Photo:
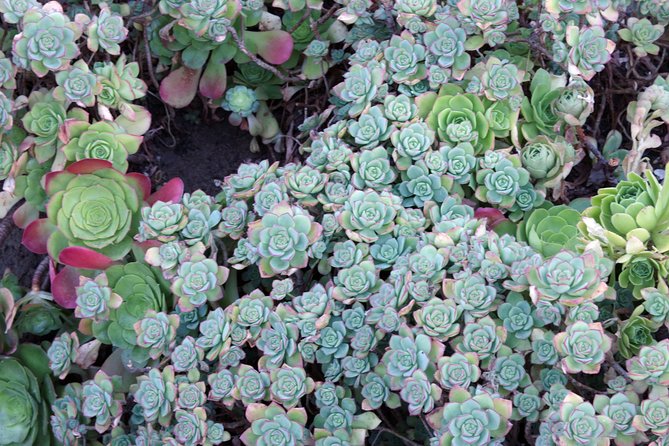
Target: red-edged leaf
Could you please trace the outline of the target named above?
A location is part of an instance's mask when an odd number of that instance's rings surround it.
[[[103,270],[112,265],[114,261],[105,255],[97,252],[89,248],[83,247],[75,246],[73,247],[67,247],[62,250],[59,255],[58,261],[63,264],[76,268],[87,269]]]
[[[162,80],[159,91],[161,99],[166,103],[176,108],[183,108],[190,104],[196,95],[202,69],[194,70],[185,66],[182,66],[172,72]]]
[[[51,287],[51,291],[55,302],[65,309],[72,309],[76,308],[76,287],[78,287],[80,282],[80,272],[75,268],[66,266],[60,271],[58,273],[52,274]]]
[[[145,252],[150,248],[154,247],[158,247],[162,245],[162,243],[157,240],[147,240],[147,241],[136,243],[137,246]]]
[[[128,180],[134,183],[142,193],[142,200],[146,200],[150,196],[151,190],[151,182],[149,178],[145,175],[140,173],[129,173],[125,175],[128,179]]]
[[[74,174],[87,174],[92,173],[98,170],[106,168],[113,168],[112,163],[108,161],[99,159],[85,159],[76,162],[72,164],[66,168],[67,171]]]
[[[22,244],[30,251],[37,254],[47,254],[47,242],[49,237],[55,229],[53,225],[45,218],[36,220],[27,225],[22,236]]]
[[[31,205],[27,202],[25,202],[15,211],[12,217],[15,225],[20,228],[24,229],[32,222],[39,218],[39,211],[35,207]]]
[[[255,52],[268,62],[272,64],[279,65],[284,63],[291,57],[294,44],[292,37],[288,32],[281,30],[271,30],[273,31],[253,32],[245,31],[244,36],[245,42],[251,51]]]
[[[178,203],[181,199],[184,192],[184,182],[179,178],[173,178],[164,185],[147,199],[147,202],[151,205],[158,201]]]
[[[475,218],[480,219],[486,219],[488,229],[493,230],[497,225],[506,220],[507,220],[503,213],[499,209],[493,208],[479,208],[475,210]]]

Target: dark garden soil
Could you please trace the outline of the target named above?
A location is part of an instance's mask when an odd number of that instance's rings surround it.
[[[202,119],[191,113],[183,112],[168,120],[154,112],[154,128],[148,132],[141,150],[130,158],[130,170],[146,174],[151,178],[154,189],[173,177],[179,177],[185,182],[185,191],[190,192],[200,189],[211,195],[216,195],[220,190],[216,183],[237,170],[238,166],[243,163],[256,161],[273,157],[267,148],[262,147],[258,153],[249,152],[250,137],[248,133],[231,125],[225,120]],[[22,231],[11,224],[9,233],[4,243],[0,243],[0,274],[8,269],[19,278],[21,285],[29,288],[34,272],[43,256],[33,254],[20,244]]]

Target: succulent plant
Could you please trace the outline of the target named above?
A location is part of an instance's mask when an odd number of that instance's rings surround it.
[[[174,371],[171,366],[167,366],[161,371],[157,369],[153,368],[145,375],[138,377],[136,385],[131,389],[135,400],[142,409],[143,417],[148,421],[158,421],[162,426],[168,426],[173,415],[173,405],[175,401],[177,392],[174,380],[175,378]]]
[[[79,55],[79,49],[75,41],[82,35],[81,29],[64,14],[62,6],[48,10],[35,8],[27,10],[23,15],[21,22],[23,26],[22,32],[15,36],[12,50],[14,63],[25,69],[29,68],[39,77],[44,77],[50,71],[60,71],[68,68],[72,60]]]
[[[631,42],[634,46],[633,52],[639,57],[643,57],[649,54],[657,54],[659,51],[659,47],[653,43],[664,33],[664,26],[658,24],[654,25],[649,19],[641,19],[634,17],[629,17],[626,23],[626,27],[617,31],[619,35],[624,41]]]
[[[556,255],[560,250],[565,249],[573,251],[579,246],[579,232],[576,225],[580,222],[580,213],[574,209],[564,205],[557,205],[544,208],[538,208],[534,210],[519,224],[517,233],[520,240],[524,240],[546,258]]]
[[[608,441],[613,436],[614,424],[610,418],[604,415],[596,415],[596,411],[592,404],[586,402],[580,397],[574,393],[570,392],[565,398],[560,407],[560,420],[565,423],[564,440],[565,445],[573,446],[582,444],[595,445]]]
[[[90,107],[94,105],[96,100],[96,96],[101,93],[102,87],[94,73],[91,72],[87,64],[81,60],[76,60],[69,69],[56,73],[56,81],[58,85],[53,91],[53,96],[59,101],[68,101],[76,103],[83,107]]]
[[[95,419],[95,429],[100,433],[107,431],[113,425],[115,425],[122,414],[122,401],[114,390],[113,380],[104,371],[100,371],[95,374],[94,379],[86,381],[83,385],[82,394],[83,398],[82,403],[82,413],[87,417]]]
[[[581,321],[579,321],[567,326],[566,331],[555,335],[554,344],[558,352],[562,357],[562,368],[565,373],[577,373],[581,372],[589,374],[593,374],[598,373],[607,353],[611,348],[611,339],[605,334],[601,323],[593,323],[589,324]]]
[[[178,302],[179,308],[183,311],[190,311],[205,304],[208,301],[215,301],[221,298],[223,294],[221,286],[227,280],[229,272],[227,268],[217,265],[214,260],[205,258],[201,255],[193,255],[188,261],[181,264],[178,269],[176,277],[172,283],[171,289],[179,298]]]
[[[615,43],[606,38],[603,28],[597,26],[587,27],[582,30],[576,26],[570,25],[566,27],[566,41],[570,48],[568,59],[569,65],[568,64],[569,74],[581,76],[587,81],[591,79],[596,73],[604,70],[604,65],[608,62],[615,47]]]
[[[246,412],[246,419],[251,422],[251,427],[244,432],[241,437],[242,442],[246,445],[271,446],[283,444],[297,444],[308,439],[308,434],[304,427],[307,421],[307,416],[306,411],[302,408],[293,408],[286,411],[277,404],[273,403],[268,406],[261,404],[252,404],[247,407]]]

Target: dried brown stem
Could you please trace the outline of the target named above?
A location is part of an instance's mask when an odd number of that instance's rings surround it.
[[[41,285],[43,281],[44,276],[48,270],[49,262],[49,257],[45,257],[39,264],[36,269],[33,275],[31,285],[32,283],[31,289],[35,292],[41,291]]]

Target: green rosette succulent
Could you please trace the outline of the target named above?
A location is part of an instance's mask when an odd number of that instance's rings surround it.
[[[530,98],[524,98],[521,107],[521,112],[525,121],[522,123],[521,130],[524,137],[528,140],[532,140],[541,134],[549,136],[556,134],[556,126],[559,122],[559,118],[556,112],[555,105],[563,90],[566,86],[566,81],[565,76],[554,75],[543,69],[539,69],[535,73],[530,84]]]
[[[467,353],[463,354],[455,353],[453,355],[439,358],[437,365],[437,371],[435,374],[435,380],[445,389],[449,390],[458,387],[466,389],[473,383],[477,382],[482,374],[479,368],[479,359],[477,355],[473,353]]]
[[[641,291],[646,288],[655,286],[662,283],[667,274],[666,260],[657,256],[648,251],[644,251],[637,254],[626,254],[619,258],[617,262],[622,264],[622,269],[618,275],[618,279],[621,286],[632,290],[633,296],[638,299],[641,298]]]
[[[183,26],[193,31],[196,35],[201,36],[205,33],[213,20],[224,18],[232,21],[240,12],[240,3],[226,0],[187,0],[180,3],[179,7],[180,17],[179,23]]]
[[[576,158],[575,152],[573,146],[560,137],[551,139],[543,135],[539,135],[534,139],[525,144],[520,151],[520,155],[523,167],[529,172],[531,176],[538,184],[548,188],[559,190],[563,181],[569,174]]]
[[[669,418],[668,414],[669,408],[669,393],[666,387],[654,386],[650,392],[647,399],[641,402],[639,409],[639,414],[634,417],[633,425],[639,432],[650,432],[658,436],[665,436],[669,431]]]
[[[98,16],[93,18],[88,26],[87,31],[88,36],[87,43],[88,49],[95,53],[100,48],[112,55],[117,55],[121,52],[119,44],[127,38],[128,31],[124,26],[123,17],[111,11],[109,7],[103,6]]]
[[[618,30],[618,34],[624,41],[632,43],[634,46],[633,50],[636,55],[640,57],[646,56],[650,54],[654,55],[658,54],[660,48],[654,42],[661,37],[665,30],[663,25],[659,24],[654,24],[649,20],[645,18],[641,19],[635,17],[631,17],[627,19],[625,28]]]
[[[512,401],[496,397],[484,391],[472,395],[466,389],[457,387],[451,390],[448,397],[448,403],[427,417],[429,424],[440,433],[439,444],[445,446],[471,445],[480,446],[487,445],[503,439],[506,434],[511,428],[511,423],[508,421],[512,414]]]
[[[561,94],[554,101],[553,106],[555,115],[567,124],[571,126],[583,126],[594,109],[595,95],[593,89],[582,79],[578,77],[573,77],[565,88],[561,90]]]
[[[95,428],[98,433],[103,433],[108,430],[111,426],[117,424],[123,412],[124,395],[115,391],[115,382],[118,377],[110,377],[103,371],[98,371],[95,375],[94,379],[86,381],[83,385],[82,394],[83,398],[82,403],[82,412],[86,417],[95,419]]]
[[[113,260],[121,259],[130,251],[134,234],[139,222],[140,207],[143,195],[138,184],[109,165],[86,173],[79,173],[74,168],[89,161],[85,160],[74,164],[69,168],[52,176],[46,187],[48,199],[47,210],[47,222],[53,226],[54,230],[48,238],[47,249],[52,258],[58,260],[61,252],[68,247],[83,247],[104,255]],[[39,220],[33,224],[43,221]]]
[[[472,323],[466,324],[462,332],[462,336],[456,338],[454,342],[455,348],[460,354],[475,353],[479,357],[482,362],[482,366],[487,366],[490,362],[490,360],[500,348],[505,340],[507,335],[504,327],[497,325],[488,315]]]
[[[157,421],[164,426],[169,426],[173,415],[173,405],[176,399],[177,390],[176,390],[174,370],[171,366],[167,366],[160,370],[155,368],[151,369],[148,373],[137,378],[137,383],[132,386],[130,390],[136,402],[142,409],[142,415],[146,421]]]
[[[575,251],[580,244],[577,225],[580,221],[581,217],[580,213],[571,207],[564,205],[536,208],[524,218],[518,226],[517,235],[518,240],[525,241],[546,258],[554,256],[562,249]]]
[[[448,195],[447,188],[449,182],[447,176],[430,173],[424,162],[418,162],[412,165],[405,171],[401,175],[403,181],[396,187],[397,191],[403,198],[402,206],[422,208],[426,202],[431,201],[439,203],[443,202]]]
[[[23,126],[28,133],[35,135],[36,150],[35,157],[41,164],[52,158],[56,152],[56,145],[58,138],[60,128],[68,118],[74,116],[68,116],[64,103],[55,99],[53,96],[42,91],[35,91],[30,96],[29,101],[30,111],[23,116],[22,121]]]
[[[206,438],[207,426],[207,416],[205,408],[199,407],[189,411],[177,409],[175,412],[175,418],[176,424],[174,425],[172,433],[177,444],[187,446],[194,446],[202,444]]]
[[[422,159],[431,147],[435,139],[435,133],[423,122],[414,122],[406,125],[390,135],[391,141],[395,149],[392,154],[398,168],[402,170],[407,170],[416,161]]]
[[[344,228],[348,237],[353,241],[370,243],[378,240],[380,236],[390,233],[395,225],[395,220],[399,206],[398,200],[396,196],[384,192],[380,194],[373,190],[367,189],[363,191],[354,191],[345,203],[343,208],[336,214],[340,225]]]
[[[17,86],[15,77],[17,73],[17,67],[13,65],[9,58],[5,57],[4,53],[0,50],[0,88],[7,90],[15,90]]]
[[[465,46],[467,38],[465,30],[461,28],[456,20],[452,19],[439,23],[435,29],[424,34],[424,43],[429,53],[436,57],[436,62],[440,67],[447,68],[451,68],[454,78],[459,79],[469,67],[472,58],[467,54]]]
[[[97,102],[105,106],[123,111],[130,107],[130,103],[145,96],[147,89],[147,85],[139,77],[139,64],[135,62],[126,63],[128,58],[122,54],[115,63],[109,62],[96,62],[92,68],[102,86],[102,90],[97,96]]]
[[[666,325],[669,320],[669,294],[656,288],[651,287],[649,288],[642,289],[640,293],[644,301],[643,306],[645,311],[651,316],[651,320],[658,326],[664,324]]]
[[[521,166],[521,160],[517,157],[512,155],[508,155],[496,162],[494,166],[488,167],[482,164],[482,167],[477,170],[475,180],[477,186],[475,192],[476,198],[481,201],[496,205],[502,208],[511,209],[517,205],[523,191],[530,183],[530,174],[526,169]],[[533,204],[534,203],[530,203],[530,210]]]
[[[388,121],[384,115],[381,106],[375,106],[361,114],[356,120],[351,120],[348,129],[349,134],[354,138],[355,143],[363,149],[368,149],[379,145],[381,141],[387,140],[392,133],[394,128]]]
[[[53,442],[49,428],[49,406],[51,399],[55,397],[51,382],[45,374],[48,373],[47,358],[43,351],[35,345],[23,344],[18,351],[24,350],[25,354],[17,355],[30,361],[6,357],[0,360],[0,415],[0,427],[2,434],[2,442],[7,445],[25,445],[42,444],[50,446]]]
[[[568,69],[570,74],[574,76],[582,76],[587,82],[598,72],[602,71],[605,64],[611,59],[611,54],[615,48],[615,43],[606,38],[604,29],[600,26],[596,26],[581,28],[574,25],[568,25],[566,28],[566,41],[570,48],[568,59]]]
[[[270,378],[271,382],[270,389],[270,393],[272,400],[281,404],[284,408],[289,409],[295,407],[303,396],[312,392],[314,388],[314,382],[312,378],[307,377],[305,370],[300,367],[291,367],[285,364],[279,368],[272,369],[270,372]]]
[[[227,90],[222,105],[224,109],[231,112],[236,117],[243,118],[247,118],[257,111],[260,105],[258,101],[257,96],[254,90],[242,85],[239,85]]]
[[[134,325],[134,329],[137,336],[137,345],[148,350],[149,356],[153,359],[157,359],[163,355],[167,354],[174,346],[174,342],[176,337],[176,332],[180,322],[179,315],[175,314],[158,313],[154,310],[149,310],[143,318],[137,321]]]
[[[308,249],[321,236],[322,228],[320,224],[316,223],[308,213],[298,206],[291,206],[286,201],[277,205],[259,220],[250,223],[248,231],[249,240],[258,250],[260,257],[258,264],[262,277],[270,277],[283,274],[290,274],[297,269],[306,267],[309,259]]]
[[[436,0],[399,0],[394,3],[394,8],[400,13],[422,16],[423,17],[430,17],[437,11],[437,4]]]
[[[14,122],[13,111],[13,103],[4,93],[0,91],[0,135],[11,130]]]
[[[201,254],[195,254],[187,261],[181,264],[178,269],[177,274],[172,283],[171,289],[174,294],[179,297],[178,302],[179,308],[183,311],[190,311],[203,305],[208,301],[213,302],[220,299],[223,295],[223,290],[221,286],[226,282],[230,271],[225,267],[218,265],[215,260],[206,258]]]
[[[98,82],[96,75],[90,71],[89,66],[82,60],[78,60],[67,70],[56,73],[56,81],[58,86],[53,90],[53,97],[62,102],[68,101],[76,103],[83,107],[91,107],[95,104],[96,96],[102,92],[102,84]]]
[[[574,393],[570,391],[560,405],[559,414],[560,420],[564,423],[565,429],[561,438],[561,443],[567,446],[597,446],[603,444],[608,443],[614,435],[614,422],[608,416],[602,415],[597,415],[594,406]]]
[[[15,24],[19,23],[26,12],[30,9],[41,5],[35,0],[0,0],[0,13],[2,13],[3,19],[10,24]]]
[[[558,352],[562,358],[562,368],[565,373],[578,373],[595,374],[599,373],[600,367],[603,362],[607,353],[611,348],[611,338],[605,333],[601,323],[589,323],[578,321],[566,327],[566,331],[556,334],[554,338],[554,344]]]
[[[537,268],[529,270],[528,280],[530,284],[530,295],[534,303],[543,300],[550,302],[556,301],[564,305],[572,306],[599,298],[609,287],[601,280],[608,275],[606,271],[601,271],[601,262],[609,259],[598,259],[597,255],[592,252],[588,251],[580,255],[564,250],[547,259]]]
[[[127,133],[122,127],[112,121],[101,121],[91,124],[85,121],[68,120],[61,129],[61,140],[64,144],[62,149],[67,161],[79,161],[85,159],[100,159],[110,161],[114,168],[122,172],[126,172],[128,168],[128,156],[137,152],[143,140],[143,137]]]
[[[596,395],[594,399],[593,405],[599,414],[609,417],[613,421],[614,425],[613,434],[615,435],[614,440],[617,444],[637,444],[643,441],[643,434],[638,433],[633,424],[634,417],[638,414],[639,398],[635,393],[629,392],[619,392],[610,397],[603,395]]]
[[[459,86],[452,84],[443,85],[438,94],[427,94],[417,100],[420,116],[425,117],[429,126],[437,132],[439,141],[447,143],[453,146],[466,142],[471,143],[475,150],[475,154],[480,154],[492,148],[494,143],[494,133],[486,116],[486,107],[481,99],[477,96],[463,91]]]
[[[41,9],[34,8],[27,11],[22,18],[22,32],[14,37],[13,50],[14,62],[22,68],[29,69],[39,77],[44,77],[50,71],[60,71],[68,68],[71,61],[79,55],[79,49],[76,43],[82,32],[78,24],[71,22],[67,16],[63,13],[62,6],[57,5],[57,8]]]
[[[63,380],[68,374],[72,365],[75,361],[79,345],[79,341],[76,333],[63,333],[54,340],[47,351],[47,355],[49,359],[49,366],[54,375]]]
[[[647,171],[644,178],[633,172],[629,173],[626,180],[621,181],[614,187],[602,188],[591,200],[592,205],[583,212],[585,219],[578,227],[584,235],[591,237],[597,237],[597,233],[604,232],[599,238],[603,238],[615,247],[625,249],[627,242],[633,237],[645,244],[651,241],[656,251],[663,253],[669,250],[669,237],[663,234],[666,224],[668,206],[666,202],[666,198],[669,187],[659,184],[652,172]],[[595,225],[602,225],[598,229]]]
[[[396,35],[392,36],[383,54],[391,74],[391,78],[394,82],[401,83],[414,84],[425,77],[426,72],[424,64],[420,64],[425,58],[426,54],[426,50],[424,46],[416,42],[415,38],[409,32],[405,31],[400,35]]]
[[[376,96],[385,79],[385,69],[383,65],[376,63],[366,65],[354,64],[344,75],[344,81],[333,88],[333,93],[342,101],[348,104],[348,116],[353,117],[358,116],[369,107],[372,101]]]
[[[139,230],[137,237],[140,241],[155,240],[165,243],[176,240],[180,231],[186,226],[188,219],[183,205],[179,203],[165,202],[158,200],[150,206],[146,206],[141,209],[142,220],[140,221]]]
[[[246,446],[277,446],[295,444],[306,444],[310,437],[308,432],[305,428],[307,421],[307,414],[305,408],[293,408],[286,411],[274,402],[268,406],[262,404],[252,403],[246,407],[246,418],[252,425],[239,437]]]
[[[417,326],[421,328],[424,333],[441,341],[445,341],[450,338],[455,336],[460,332],[460,327],[457,322],[463,309],[455,305],[453,301],[446,301],[438,298],[434,298],[424,303],[424,305],[413,313]]]
[[[644,381],[650,384],[658,384],[663,387],[669,384],[669,341],[663,340],[656,344],[641,347],[637,355],[627,360],[626,367],[629,377],[635,381]]]
[[[124,300],[118,308],[110,310],[109,320],[92,324],[93,333],[101,342],[113,345],[126,351],[134,361],[140,363],[149,358],[149,352],[138,344],[138,339],[135,329],[135,324],[143,319],[150,310],[157,312],[164,312],[169,308],[166,299],[166,286],[163,282],[160,271],[154,269],[143,263],[131,262],[124,265],[116,265],[109,268],[104,272],[109,287]]]
[[[618,350],[623,357],[628,359],[638,354],[641,348],[647,345],[651,345],[655,342],[653,335],[655,328],[655,324],[650,320],[641,316],[645,308],[641,305],[636,307],[629,319],[625,321],[620,325],[617,337],[617,342]]]
[[[397,176],[395,170],[391,167],[387,150],[381,146],[370,150],[366,150],[355,154],[351,157],[351,166],[355,172],[351,178],[351,184],[358,189],[362,190],[368,188],[380,191],[390,187]]]

